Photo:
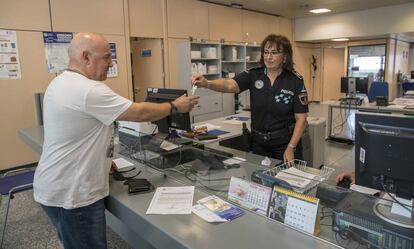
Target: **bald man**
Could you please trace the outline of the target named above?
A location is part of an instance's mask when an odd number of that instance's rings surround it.
[[[139,121],[154,121],[169,115],[173,107],[179,112],[188,112],[197,104],[198,96],[187,97],[183,96],[169,103],[135,103],[115,93],[103,82],[106,78],[108,69],[112,66],[109,44],[100,34],[83,32],[77,34],[73,39],[68,50],[70,60],[68,69],[54,79],[47,88],[44,98],[44,140],[43,149],[34,178],[34,200],[39,202],[57,230],[58,236],[65,249],[96,248],[107,248],[106,241],[106,228],[104,199],[109,193],[108,173],[110,169],[111,161],[107,154],[110,144],[114,120]]]

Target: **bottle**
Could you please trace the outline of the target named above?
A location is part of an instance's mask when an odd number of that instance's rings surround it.
[[[245,150],[245,151],[249,152],[250,150],[251,135],[249,130],[248,130],[246,122],[243,122],[242,125],[242,133],[243,143]]]

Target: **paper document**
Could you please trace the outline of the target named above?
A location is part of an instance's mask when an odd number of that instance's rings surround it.
[[[194,186],[187,186],[185,187],[161,187],[157,188],[146,214],[191,214],[194,192]]]
[[[233,119],[229,119],[231,120],[226,120],[222,121],[223,123],[235,125],[240,125],[244,122],[239,120]]]
[[[358,185],[354,184],[351,184],[350,189],[364,194],[373,195],[381,191],[374,189]]]
[[[173,143],[169,142],[165,140],[161,143],[160,148],[166,150],[166,151],[170,151],[177,148],[181,146],[182,145],[177,145]]]
[[[220,127],[220,126],[207,123],[203,124],[201,124],[194,127],[196,129],[200,128],[201,127],[206,127],[208,131],[216,129],[219,129]]]
[[[283,170],[276,175],[276,178],[283,180],[290,184],[290,185],[294,187],[303,188],[310,184],[312,179],[316,178],[317,176],[313,174],[308,173],[293,167],[290,167],[290,168]]]
[[[127,168],[125,167],[133,166],[134,164],[123,158],[116,158],[118,159],[114,159],[113,161],[116,165],[118,169]]]
[[[143,150],[138,152],[137,151],[134,155],[133,153],[133,158],[140,160],[147,161],[160,157],[160,154],[157,153],[149,150]]]
[[[230,158],[222,161],[225,165],[229,165],[240,164],[242,162],[246,161],[246,159],[238,157],[232,157],[234,158]]]

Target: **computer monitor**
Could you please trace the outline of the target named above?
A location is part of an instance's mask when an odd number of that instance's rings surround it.
[[[178,114],[168,116],[155,122],[158,127],[158,131],[166,134],[170,134],[170,128],[173,128],[187,131],[191,131],[192,127],[191,126],[190,116],[189,113],[176,113]],[[147,102],[161,103],[170,102],[174,100],[183,95],[187,95],[187,90],[183,89],[178,89],[156,88],[147,88],[147,96],[145,100]]]
[[[368,94],[368,84],[369,82],[368,77],[341,77],[341,92],[350,95],[355,95],[356,93],[363,94]]]
[[[372,113],[357,113],[355,116],[355,125],[356,129],[355,138],[355,166],[356,184],[382,190],[384,186],[388,192],[394,193],[403,198],[410,199],[414,197],[414,155],[413,151],[414,145],[414,118],[409,116]]]
[[[395,194],[398,197],[410,200],[414,197],[414,155],[413,151],[414,145],[414,118],[409,116],[373,113],[356,113],[355,118],[355,181],[357,185],[364,186]],[[391,203],[383,199],[379,199],[373,209],[374,213],[383,220],[399,226],[410,228],[414,228],[414,217],[412,214],[411,218],[395,215]],[[405,206],[405,209],[409,210],[413,207]],[[395,197],[391,197],[396,202],[400,203]]]

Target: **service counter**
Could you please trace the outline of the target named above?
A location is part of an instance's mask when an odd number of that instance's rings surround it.
[[[134,248],[238,248],[293,248],[297,249],[314,248],[340,248],[344,245],[355,248],[361,244],[360,248],[365,248],[360,241],[344,239],[343,235],[332,231],[332,208],[320,202],[319,207],[321,221],[321,232],[315,235],[300,230],[246,209],[244,215],[232,221],[226,223],[212,224],[205,221],[194,214],[188,215],[147,215],[146,212],[155,192],[132,195],[128,194],[127,187],[121,182],[110,179],[110,193],[106,200],[108,225]],[[235,176],[250,181],[252,173],[258,170],[265,170],[270,168],[261,165],[262,157],[253,154],[219,147],[218,140],[204,145],[228,151],[246,160],[237,162],[237,167],[222,167],[202,172],[190,173],[195,161],[187,155],[189,150],[198,158],[202,157],[221,159],[224,157],[205,150],[200,150],[191,145],[184,145],[170,152],[160,151],[156,149],[160,141],[153,141],[155,138],[142,137],[139,148],[133,151],[118,144],[115,157],[122,157],[133,163],[136,169],[128,174],[132,175],[139,170],[143,171],[138,178],[146,178],[156,187],[169,186],[195,186],[194,203],[201,198],[214,194],[226,200],[230,177]],[[20,129],[19,134],[23,141],[33,148],[36,152],[41,152],[43,140],[43,127]],[[272,160],[270,169],[280,162]],[[307,193],[315,196],[316,187]],[[366,195],[359,194],[362,199]],[[325,185],[324,181],[319,186]]]

